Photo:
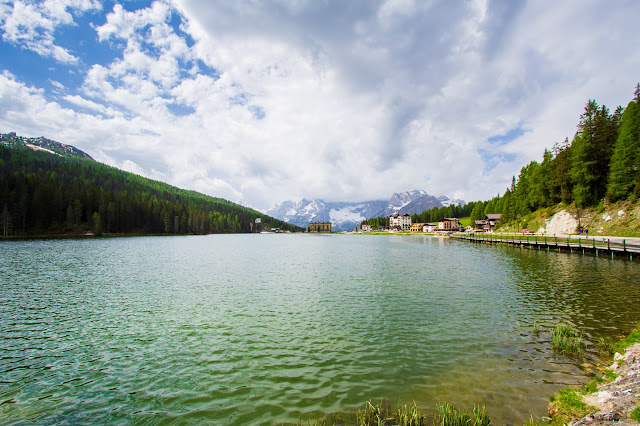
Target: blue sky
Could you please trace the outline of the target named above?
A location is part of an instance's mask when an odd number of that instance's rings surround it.
[[[591,97],[613,109],[627,104],[640,77],[640,33],[637,29],[638,1],[602,2],[501,1],[333,0],[222,1],[186,0],[100,2],[95,0],[0,1],[0,132],[14,131],[25,136],[43,136],[79,147],[98,160],[149,177],[263,209],[287,199],[320,198],[330,201],[355,201],[389,198],[393,192],[416,189],[467,200],[487,199],[505,190],[523,165],[542,158],[544,148],[573,135],[583,107]]]

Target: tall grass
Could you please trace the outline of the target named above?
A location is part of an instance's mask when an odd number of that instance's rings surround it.
[[[582,355],[584,345],[582,333],[574,329],[571,325],[564,323],[558,323],[551,331],[551,343],[554,351],[561,353],[566,353],[574,355]]]
[[[401,405],[395,412],[391,412],[387,403],[383,401],[380,404],[374,405],[368,400],[363,411],[358,411],[356,415],[356,425],[361,426],[375,426],[388,425],[411,426],[421,426],[426,425],[426,417],[420,413],[414,401],[413,405]]]
[[[447,403],[437,404],[438,414],[435,423],[440,426],[485,426],[491,424],[489,417],[486,410],[485,406],[474,406],[473,413],[458,409],[451,404]]]
[[[475,406],[471,413],[457,408],[449,403],[437,404],[438,414],[434,417],[428,416],[420,412],[415,403],[408,405],[401,405],[394,411],[390,410],[388,402],[384,400],[375,405],[368,400],[363,409],[358,411],[355,416],[346,414],[346,417],[335,415],[331,418],[306,423],[300,420],[295,425],[300,426],[318,426],[341,425],[370,426],[425,426],[429,425],[440,426],[486,426],[491,424],[485,406]]]

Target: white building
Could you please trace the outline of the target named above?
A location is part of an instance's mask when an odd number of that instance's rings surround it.
[[[390,216],[390,221],[389,225],[390,229],[394,229],[409,230],[412,224],[411,215],[407,214],[400,214],[396,213]]]

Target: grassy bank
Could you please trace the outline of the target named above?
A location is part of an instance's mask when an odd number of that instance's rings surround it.
[[[564,210],[571,214],[582,226],[589,229],[589,235],[598,235],[640,237],[640,202],[621,201],[614,203],[607,203],[603,202],[594,207],[586,208],[577,208],[575,204],[558,204],[557,206],[541,209],[501,225],[498,231],[505,232],[517,232],[526,228],[536,231],[541,228],[545,227],[549,220],[557,213]]]

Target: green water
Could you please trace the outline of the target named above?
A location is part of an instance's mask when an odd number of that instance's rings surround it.
[[[590,341],[631,329],[640,319],[640,263],[576,255],[472,244],[430,237],[271,234],[0,242],[0,423],[34,424],[72,423],[145,424],[161,422],[227,424],[268,424],[321,418],[323,414],[360,409],[365,401],[386,398],[391,402],[415,403],[429,413],[438,401],[451,401],[466,408],[485,403],[495,423],[517,423],[546,414],[548,396],[562,387],[588,380],[578,361],[553,355],[546,330],[561,319],[583,329]],[[533,334],[534,321],[544,329],[540,335]]]

